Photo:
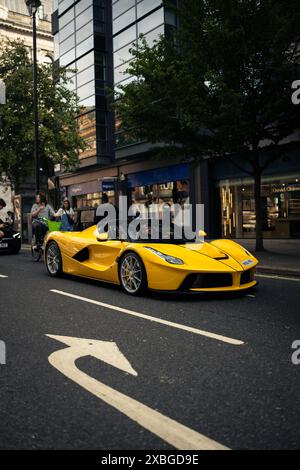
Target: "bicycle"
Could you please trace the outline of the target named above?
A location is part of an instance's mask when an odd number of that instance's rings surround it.
[[[31,247],[31,253],[33,261],[37,262],[40,260],[44,253],[44,242],[40,243],[38,243],[37,244],[35,235],[32,236]],[[39,218],[38,221],[41,222],[46,225],[48,229],[45,235],[45,237],[47,233],[52,231],[56,231],[60,230],[61,224],[61,222],[53,221],[43,217],[44,218]]]

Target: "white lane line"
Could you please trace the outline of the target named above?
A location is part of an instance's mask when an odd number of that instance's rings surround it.
[[[9,277],[5,275],[1,275],[0,273],[0,278],[7,278]]]
[[[274,275],[260,274],[256,274],[255,277],[268,278],[270,279],[285,280],[291,281],[300,282],[300,278],[287,277],[278,275]]]
[[[182,324],[176,323],[141,313],[120,307],[113,305],[101,302],[80,296],[66,292],[54,289],[52,289],[49,291],[58,294],[78,300],[79,300],[113,310],[144,319],[149,321],[158,323],[172,327],[178,329],[213,339],[234,345],[241,345],[245,343],[240,340],[235,339],[221,335],[210,332],[187,326]]]
[[[256,296],[252,294],[245,294],[246,297],[255,298],[256,298]]]

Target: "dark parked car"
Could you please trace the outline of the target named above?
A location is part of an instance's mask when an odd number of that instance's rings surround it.
[[[21,234],[18,232],[14,230],[9,230],[3,238],[0,238],[0,253],[15,254],[16,254],[20,251],[21,245]]]

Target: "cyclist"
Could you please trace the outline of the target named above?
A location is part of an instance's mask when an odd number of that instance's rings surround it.
[[[51,219],[55,213],[52,207],[48,203],[45,194],[40,191],[36,196],[36,200],[31,209],[33,234],[35,235],[36,245],[42,246],[44,237],[48,229],[47,224],[41,218]]]

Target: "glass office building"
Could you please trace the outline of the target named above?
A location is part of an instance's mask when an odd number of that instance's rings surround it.
[[[113,2],[112,8],[113,26],[113,45],[114,67],[114,82],[116,89],[119,83],[123,85],[135,79],[126,72],[131,57],[130,50],[134,44],[138,44],[138,38],[142,34],[150,46],[159,36],[167,33],[169,28],[176,26],[176,19],[175,14],[163,7],[161,0],[118,0]],[[118,149],[136,144],[122,131],[121,124],[116,120],[116,158],[119,158]],[[122,152],[122,157],[124,156],[124,152]]]
[[[70,88],[76,92],[79,98],[80,114],[78,118],[80,132],[85,138],[88,145],[85,151],[80,154],[83,167],[109,163],[113,156],[113,134],[114,128],[112,114],[108,111],[107,96],[107,91],[112,84],[112,57],[111,2],[106,0],[54,0],[54,12],[52,16],[52,31],[54,35],[54,48],[55,60],[70,70]]]

